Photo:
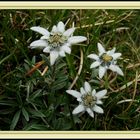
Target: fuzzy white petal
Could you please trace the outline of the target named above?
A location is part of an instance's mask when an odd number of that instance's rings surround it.
[[[103,46],[99,43],[97,44],[99,53],[101,55],[106,52]]]
[[[85,107],[81,104],[79,105],[73,110],[72,114],[77,114],[81,112],[85,111]]]
[[[44,46],[28,46],[28,48],[33,49],[41,49],[41,50],[45,48]]]
[[[41,36],[43,37],[39,38],[43,40],[44,39],[48,40],[49,38],[49,36]]]
[[[87,38],[83,36],[73,36],[69,38],[68,41],[70,44],[76,44],[87,40]]]
[[[116,65],[110,65],[109,68],[111,70],[115,72],[116,72]]]
[[[82,86],[80,89],[80,93],[83,95],[87,93],[86,92]]]
[[[116,65],[117,63],[117,61],[113,61],[113,65]]]
[[[77,98],[77,101],[82,102],[81,96],[80,98]]]
[[[44,28],[37,26],[33,27],[30,28],[30,29],[41,34],[45,36],[49,36],[50,35],[49,31]]]
[[[94,68],[98,67],[101,63],[102,62],[96,61],[92,63],[90,67],[91,69]]]
[[[98,100],[97,99],[96,104],[102,104],[104,103],[100,100]]]
[[[121,69],[116,65],[110,65],[109,69],[113,71],[118,73],[118,74],[123,76],[124,75]]]
[[[96,92],[95,88],[94,90],[93,88],[92,95],[93,96],[95,96]]]
[[[105,67],[101,66],[99,68],[99,78],[102,78],[104,75],[107,69]]]
[[[94,114],[92,110],[90,108],[86,108],[86,110],[91,117],[94,118]]]
[[[95,96],[98,98],[96,99],[101,99],[102,97],[106,95],[107,91],[106,89],[101,91],[100,91],[95,94]]]
[[[56,33],[58,31],[56,26],[55,24],[52,28],[51,34],[52,33]]]
[[[116,67],[116,71],[119,75],[124,76],[123,72],[117,65]]]
[[[114,60],[118,59],[121,55],[121,53],[114,53],[112,56]]]
[[[98,113],[104,113],[103,109],[100,107],[96,105],[93,107],[93,111],[97,112]]]
[[[65,26],[63,22],[61,21],[60,21],[57,26],[57,28],[58,32],[63,33],[65,30]]]
[[[71,54],[71,48],[69,46],[71,45],[68,43],[64,45],[61,47],[61,50],[65,51],[66,53]]]
[[[115,53],[116,49],[116,48],[111,49],[113,50],[107,51],[108,56],[109,55],[113,55]]]
[[[48,53],[50,53],[50,47],[48,46],[49,47],[45,47],[43,50],[43,52]]]
[[[50,54],[50,64],[53,65],[54,65],[55,62],[59,55],[57,51],[51,51]]]
[[[59,51],[59,55],[62,57],[65,57],[66,56],[64,51],[62,50],[63,51]]]
[[[84,88],[87,93],[91,92],[91,87],[89,83],[87,82],[84,83]]]
[[[48,45],[46,41],[42,40],[37,40],[35,41],[34,41],[31,43],[29,48],[33,48],[32,49],[39,47],[46,47]]]
[[[86,57],[96,60],[99,60],[99,56],[95,54],[91,54]]]
[[[66,92],[76,98],[81,98],[81,93],[75,90],[66,90]]]
[[[67,30],[62,34],[65,36],[70,37],[73,33],[75,30],[75,28],[71,28]]]

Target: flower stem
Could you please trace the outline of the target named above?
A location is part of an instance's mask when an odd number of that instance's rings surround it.
[[[105,88],[108,89],[109,85],[108,76],[106,72],[105,77]]]
[[[55,81],[55,75],[56,65],[54,64],[51,68],[51,81],[49,87],[50,85],[50,89],[52,96],[51,94],[52,98],[54,98],[55,90],[52,88]]]
[[[55,73],[56,65],[55,63],[52,67],[52,73],[51,74],[52,80],[55,80]]]
[[[72,112],[70,108],[70,104],[68,102],[68,106],[70,114],[72,125],[74,127],[71,127],[75,130],[76,129],[74,120]]]
[[[76,129],[76,128],[73,116],[70,106],[69,100],[68,101],[67,103],[70,115],[70,118],[72,123],[72,127],[75,131]],[[69,99],[67,92],[66,94],[66,97]]]

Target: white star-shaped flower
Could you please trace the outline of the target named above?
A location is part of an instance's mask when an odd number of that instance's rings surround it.
[[[99,77],[102,78],[106,72],[107,70],[108,69],[109,69],[123,76],[124,75],[122,71],[119,67],[117,64],[116,66],[117,60],[121,55],[121,53],[115,53],[116,48],[111,49],[113,50],[105,51],[105,50],[103,46],[99,43],[97,45],[98,47],[99,55],[93,54],[88,55],[87,57],[92,59],[95,60],[91,65],[90,67],[91,69],[94,68],[99,67]]]
[[[32,30],[41,34],[43,36],[40,39],[35,41],[30,44],[29,48],[33,49],[35,48],[39,48],[43,49],[43,52],[48,53],[50,53],[50,64],[53,65],[58,57],[61,56],[61,57],[65,57],[65,53],[71,54],[71,49],[70,47],[71,45],[79,43],[87,40],[87,38],[83,36],[73,36],[73,34],[75,30],[75,28],[73,27],[69,29],[65,30],[65,26],[63,22],[61,21],[56,25],[58,26],[54,25],[50,33],[47,29],[38,26],[32,27],[31,26],[31,30]]]
[[[99,104],[103,104],[102,100],[101,102],[101,98],[102,98],[106,95],[107,91],[108,90],[104,90],[106,89],[100,91],[96,93],[96,91],[94,88],[93,91],[89,83],[87,82],[85,82],[84,85],[85,86],[80,88],[80,92],[79,92],[75,90],[67,90],[66,92],[73,96],[73,97],[77,98],[77,100],[79,103],[79,105],[74,109],[72,113],[74,114],[78,114],[78,113],[87,111],[90,116],[94,118],[94,112],[99,113],[104,113],[103,109],[97,105]]]

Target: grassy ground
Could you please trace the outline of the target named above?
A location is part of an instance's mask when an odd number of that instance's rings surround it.
[[[88,10],[0,10],[0,17],[0,75],[0,130],[140,130],[140,107],[140,89],[139,85],[140,77],[140,25],[140,10],[105,10],[101,9],[97,10],[92,10],[86,9]],[[72,46],[72,53],[64,58],[60,58],[57,62],[55,71],[49,66],[47,57],[48,55],[37,49],[31,50],[28,47],[31,42],[40,38],[40,35],[30,30],[30,27],[35,26],[40,26],[51,29],[53,25],[58,23],[60,21],[67,22],[67,28],[70,28],[73,22],[77,28],[73,35],[80,35],[85,36],[89,39],[84,43]],[[83,60],[82,70],[81,71],[77,81],[72,88],[78,91],[85,81],[89,81],[96,90],[105,88],[109,91],[107,94],[108,98],[104,99],[102,107],[104,110],[104,114],[96,114],[94,118],[92,118],[86,113],[79,117],[78,115],[72,115],[72,111],[78,104],[77,100],[65,92],[71,85],[79,69],[81,60]],[[110,71],[108,72],[109,86],[106,87],[106,83],[105,79],[99,80],[96,71],[90,69],[91,60],[86,56],[92,53],[98,53],[97,46],[97,42],[101,42],[105,47],[107,51],[115,46],[117,51],[122,53],[121,59],[117,62],[124,72],[124,76],[118,76]],[[42,60],[42,58],[46,60],[45,63],[32,73],[27,74],[33,67],[38,62]],[[42,76],[40,74],[48,64],[48,71]],[[133,99],[131,101],[118,104],[118,102],[125,99]]]

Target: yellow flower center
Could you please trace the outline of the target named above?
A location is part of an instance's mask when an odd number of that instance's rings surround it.
[[[91,95],[85,95],[83,98],[84,105],[90,107],[94,106],[96,102],[96,99]]]
[[[49,44],[54,48],[58,47],[65,43],[65,41],[68,39],[60,33],[56,33],[52,35],[51,35],[48,40]]]
[[[113,58],[113,57],[107,54],[103,54],[102,57],[102,59],[106,62],[110,62]]]

